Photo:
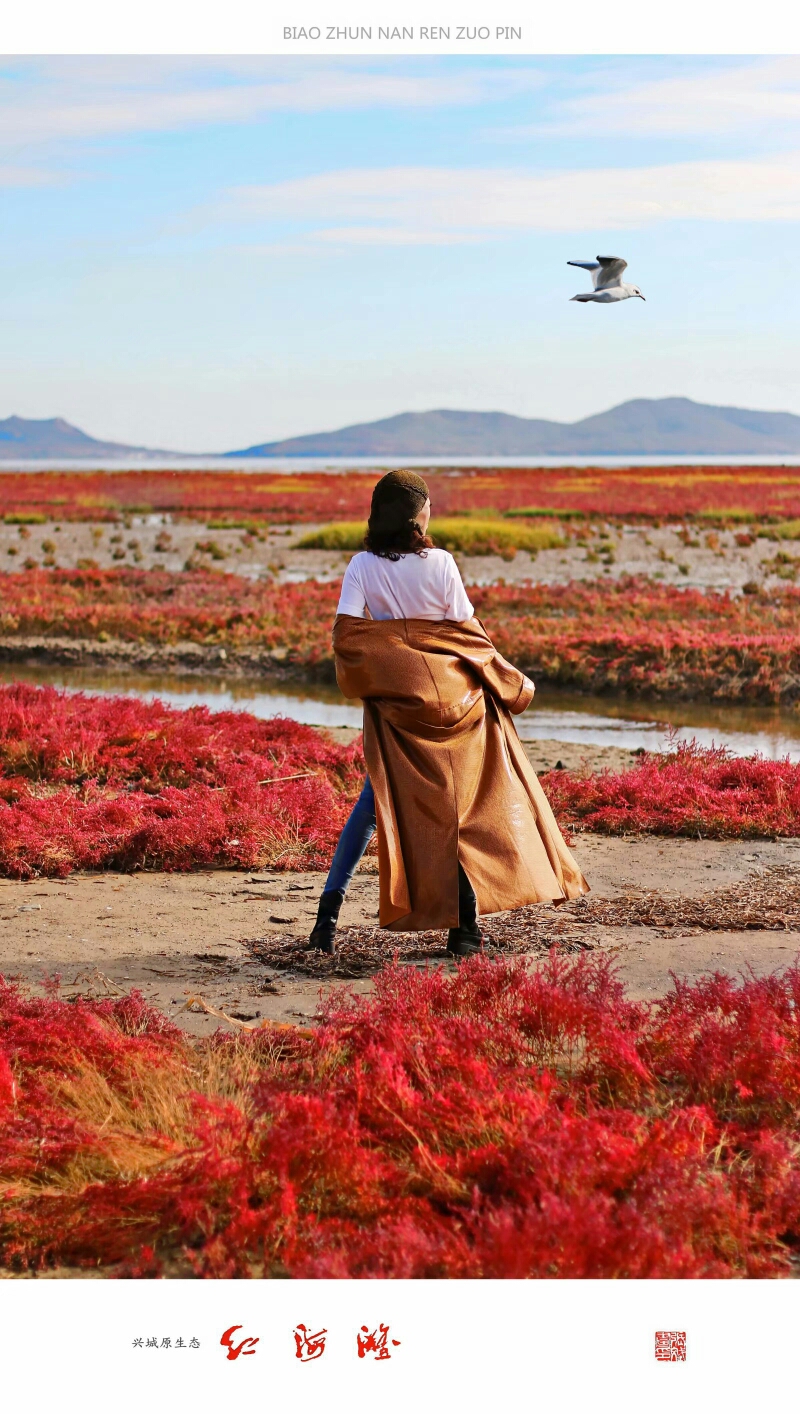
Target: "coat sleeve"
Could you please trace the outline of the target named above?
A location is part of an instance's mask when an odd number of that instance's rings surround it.
[[[342,694],[349,698],[360,698],[366,695],[366,684],[369,656],[363,651],[367,642],[363,636],[363,629],[369,621],[350,615],[337,613],[332,630],[332,646],[334,654],[336,680]]]
[[[523,673],[507,661],[495,648],[481,621],[475,617],[468,627],[475,627],[476,637],[480,631],[482,652],[470,656],[473,667],[487,690],[513,714],[520,714],[530,705],[535,691],[534,683]]]

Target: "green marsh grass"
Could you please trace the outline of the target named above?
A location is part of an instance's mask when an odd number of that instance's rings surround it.
[[[497,554],[510,560],[520,549],[535,555],[539,550],[563,548],[567,543],[558,525],[545,523],[531,525],[500,518],[452,517],[433,519],[430,524],[430,533],[437,546],[451,551],[471,555]],[[302,537],[295,548],[349,551],[357,551],[362,548],[366,527],[363,521],[333,522]]]

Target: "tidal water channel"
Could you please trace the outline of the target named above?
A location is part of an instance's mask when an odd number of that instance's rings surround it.
[[[624,750],[666,751],[680,741],[696,739],[699,745],[723,745],[739,756],[759,753],[771,759],[786,757],[800,762],[800,712],[789,708],[724,706],[705,703],[671,704],[602,696],[594,697],[540,687],[531,708],[516,720],[522,740],[548,739],[576,745],[617,747]],[[283,683],[279,687],[267,686],[262,679],[226,681],[219,678],[156,674],[114,674],[98,669],[17,664],[0,666],[0,682],[25,681],[93,695],[131,696],[147,700],[157,698],[179,709],[203,704],[212,710],[242,710],[263,718],[279,715],[307,724],[330,727],[361,727],[361,704],[343,698],[334,685]]]

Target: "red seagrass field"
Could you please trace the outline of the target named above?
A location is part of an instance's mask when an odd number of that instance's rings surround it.
[[[315,900],[365,769],[359,737],[245,712],[176,707],[119,692],[130,669],[248,675],[268,683],[333,681],[330,628],[353,526],[338,526],[339,547],[278,550],[286,528],[363,520],[376,475],[219,472],[0,473],[4,512],[0,589],[0,654],[19,680],[0,683],[0,914],[9,930],[0,983],[0,1271],[144,1277],[782,1277],[794,1274],[800,1251],[798,894],[792,850],[800,832],[800,764],[687,745],[610,769],[548,769],[541,782],[579,858],[585,841],[611,862],[615,908],[650,923],[576,942],[566,924],[511,917],[512,942],[450,971],[430,938],[414,964],[375,948],[376,880],[365,870],[340,969],[321,997],[292,991],[305,935],[293,899]],[[437,517],[473,518],[470,565],[493,564],[468,591],[500,651],[539,681],[583,694],[792,707],[800,700],[799,468],[682,466],[667,468],[425,468]],[[665,854],[657,888],[625,894],[644,849],[714,850],[714,883],[750,890],[728,930],[750,929],[754,950],[783,937],[781,973],[726,970],[713,890],[692,913],[705,966],[690,981],[668,976],[659,895],[682,902],[687,854]],[[156,939],[176,885],[186,885],[179,942],[156,941],[145,972],[169,978],[158,998],[130,984],[148,906]],[[113,681],[98,695],[33,684],[29,665],[103,664]],[[219,973],[241,1001],[206,1009],[227,1028],[190,1035],[177,1020]],[[615,969],[628,948],[647,944],[661,986],[645,1000],[630,998]],[[621,565],[624,525],[661,526],[675,526],[636,573]],[[525,574],[506,579],[516,546],[498,526],[542,526],[541,553],[529,536]],[[116,921],[124,879],[159,880],[130,925]],[[749,567],[729,582],[693,583],[684,551],[720,578],[741,552]],[[278,997],[273,1016],[243,1011],[245,962],[259,998]],[[245,938],[224,928],[248,888],[253,921]],[[98,912],[88,885],[114,879],[114,902]],[[559,583],[537,572],[573,553]],[[58,888],[75,887],[59,915]]]
[[[243,711],[214,713],[203,707],[179,710],[130,698],[86,697],[22,683],[0,688],[0,872],[10,878],[64,877],[76,869],[188,870],[206,868],[324,869],[329,866],[336,840],[361,785],[365,768],[359,742],[345,747],[330,741],[311,727],[283,719],[260,720]],[[800,833],[800,763],[731,757],[726,751],[682,747],[675,755],[644,756],[628,772],[595,774],[552,771],[541,778],[564,830],[592,829],[611,835],[651,834],[719,839],[793,837]]]
[[[792,703],[800,694],[800,589],[791,586],[743,595],[676,588],[640,576],[560,585],[498,585],[471,587],[472,602],[503,653],[538,680],[588,691],[616,691],[641,696]],[[333,680],[330,628],[338,596],[338,582],[284,583],[271,579],[252,582],[228,573],[189,570],[178,574],[122,568],[105,570],[24,570],[0,576],[0,634],[10,640],[27,637],[170,646],[189,643],[237,654],[268,671],[270,665]]]
[[[721,519],[770,516],[785,520],[800,516],[800,467],[698,466],[607,468],[596,467],[526,468],[420,468],[429,483],[435,514],[444,516],[474,511],[552,510],[598,516],[684,519],[687,515]],[[108,520],[134,513],[168,512],[204,520],[210,516],[310,522],[350,519],[366,514],[376,471],[329,473],[242,472],[232,471],[0,472],[0,493],[5,515],[33,514],[70,520]]]
[[[453,978],[388,969],[366,1003],[340,995],[326,1006],[315,1028],[189,1045],[174,1026],[135,997],[95,1005],[24,999],[11,985],[0,988],[3,1041],[0,1065],[2,1199],[0,1258],[10,1268],[102,1269],[119,1276],[438,1278],[627,1277],[764,1277],[788,1275],[800,1231],[800,1180],[796,1167],[800,1058],[797,1023],[800,975],[736,985],[722,978],[678,989],[655,1005],[629,1003],[604,962],[568,962],[554,956],[536,973],[519,963],[474,960]]]

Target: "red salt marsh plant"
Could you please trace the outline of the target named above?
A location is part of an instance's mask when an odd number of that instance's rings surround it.
[[[775,761],[756,756],[736,757],[723,748],[701,748],[692,743],[680,743],[676,752],[643,756],[633,768],[619,773],[603,772],[592,775],[552,770],[541,780],[561,825],[613,835],[642,833],[715,839],[748,838],[793,838],[800,835],[800,766],[786,759]]]
[[[682,983],[654,1004],[630,1002],[606,960],[566,960],[554,954],[537,970],[518,962],[471,960],[453,975],[396,968],[379,975],[371,997],[330,996],[318,1027],[191,1042],[137,996],[99,1003],[25,999],[11,984],[0,988],[3,1054],[0,1081],[0,1262],[18,1270],[58,1265],[133,1276],[349,1278],[712,1278],[788,1276],[800,1238],[800,1178],[797,1165],[800,1088],[800,973]]]
[[[612,583],[575,581],[569,584],[474,587],[469,592],[478,614],[483,618],[499,649],[536,679],[595,693],[612,692],[673,700],[700,698],[758,703],[791,702],[800,699],[800,590],[790,589],[741,596],[661,585],[643,577],[624,577]]]
[[[212,713],[202,706],[182,711],[136,699],[83,696],[21,683],[0,688],[0,873],[23,879],[39,874],[62,876],[77,868],[189,869],[209,866],[230,867],[320,868],[327,864],[351,804],[364,778],[360,746],[341,747],[310,727],[279,718],[265,721],[241,712]]]
[[[424,469],[437,515],[450,516],[476,511],[521,511],[636,519],[683,519],[693,515],[725,520],[772,518],[783,520],[800,517],[800,469],[792,467],[732,466],[501,468],[461,467]],[[0,472],[0,502],[13,522],[46,516],[60,520],[115,520],[134,513],[164,512],[205,520],[295,522],[319,522],[367,517],[375,472],[289,474],[268,468],[256,471],[173,471]]]
[[[213,713],[202,706],[181,710],[128,698],[90,697],[20,683],[0,688],[0,874],[10,877],[65,876],[75,869],[128,869],[185,870],[204,867],[271,867],[281,869],[326,868],[365,770],[360,742],[343,748],[310,727],[279,718],[264,721],[244,712]],[[720,838],[800,836],[800,765],[730,756],[725,751],[682,746],[675,755],[644,757],[630,772],[588,775],[552,771],[541,780],[562,825],[615,834],[642,832]]]
[[[170,644],[181,642],[285,650],[306,667],[324,658],[330,659],[330,631],[338,596],[338,585],[313,581],[291,585],[249,581],[238,576],[199,570],[175,573],[159,570],[109,569],[90,568],[82,570],[35,570],[0,576],[0,633],[14,635],[38,634],[91,639],[103,635],[123,640]]]
[[[792,702],[800,696],[800,588],[740,595],[677,588],[641,578],[624,578],[613,582],[579,581],[564,585],[524,584],[469,588],[473,604],[503,653],[538,680],[594,692],[610,691],[677,700],[697,697],[748,702]],[[213,573],[91,569],[81,571],[27,571],[0,576],[0,633],[13,637],[35,635],[174,645],[183,641],[269,657],[276,653],[289,669],[333,679],[330,631],[340,588],[336,583],[279,584]]]

